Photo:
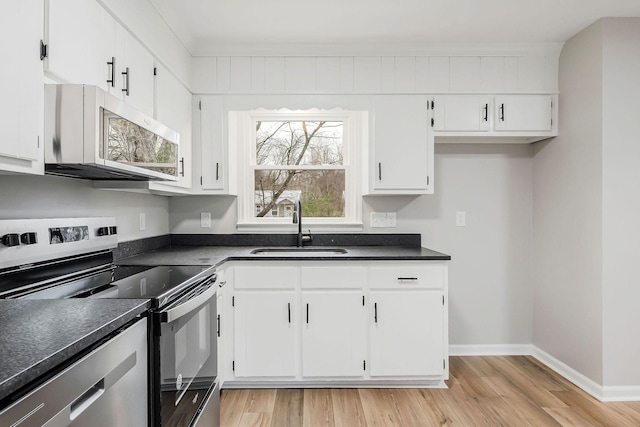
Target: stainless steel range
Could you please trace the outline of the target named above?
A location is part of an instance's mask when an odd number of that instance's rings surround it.
[[[17,299],[109,298],[128,299],[150,299],[152,304],[149,326],[149,376],[152,380],[149,387],[149,417],[151,426],[219,426],[219,385],[217,379],[217,340],[215,324],[217,318],[215,298],[216,288],[215,268],[188,266],[148,266],[120,267],[114,265],[112,250],[117,244],[117,228],[114,217],[99,218],[46,219],[32,220],[4,220],[0,222],[0,298]]]

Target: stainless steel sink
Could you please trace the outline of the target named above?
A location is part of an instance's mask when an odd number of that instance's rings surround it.
[[[319,256],[342,255],[348,253],[346,249],[340,248],[312,247],[277,247],[273,248],[260,248],[252,250],[250,253],[256,255],[286,256]]]

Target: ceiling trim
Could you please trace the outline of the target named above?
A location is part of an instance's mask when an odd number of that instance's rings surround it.
[[[239,56],[301,56],[305,57],[314,56],[430,56],[547,56],[558,57],[564,43],[477,43],[473,44],[461,43],[428,43],[345,44],[219,44],[206,42],[198,43],[193,49],[192,57]]]

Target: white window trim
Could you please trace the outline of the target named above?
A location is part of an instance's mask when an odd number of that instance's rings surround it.
[[[319,109],[299,110],[290,110],[286,109],[274,110],[259,109],[247,111],[229,111],[229,142],[237,146],[238,160],[237,168],[238,184],[238,214],[237,227],[238,231],[258,232],[289,232],[297,230],[297,225],[292,223],[291,218],[256,218],[255,214],[253,165],[255,165],[255,144],[256,138],[255,121],[305,120],[310,121],[343,121],[343,152],[345,175],[345,218],[312,218],[303,216],[303,228],[318,232],[354,232],[363,230],[362,215],[362,190],[367,181],[363,174],[369,138],[368,112],[338,109],[324,110]],[[331,169],[330,165],[320,169]]]

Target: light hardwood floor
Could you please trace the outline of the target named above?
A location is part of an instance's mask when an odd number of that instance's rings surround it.
[[[532,358],[523,356],[503,357],[450,357],[449,389],[311,389],[223,390],[221,401],[221,427],[245,427],[330,426],[341,427],[382,426],[405,427],[450,426],[506,426],[510,427],[541,426],[582,426],[640,427],[640,402],[616,403],[601,403]]]

